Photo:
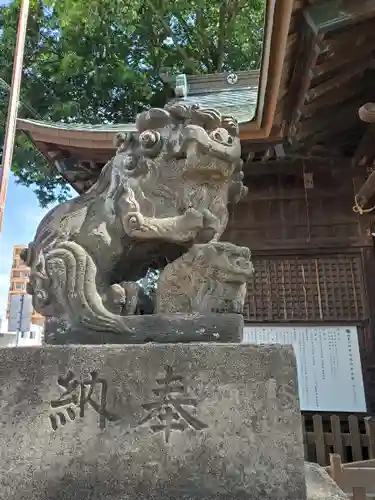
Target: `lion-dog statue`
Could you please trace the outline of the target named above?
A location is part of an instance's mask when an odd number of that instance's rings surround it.
[[[151,109],[138,115],[136,122],[136,132],[116,136],[116,155],[104,167],[96,183],[85,193],[52,209],[39,224],[34,240],[22,254],[22,258],[31,269],[28,291],[32,296],[34,309],[45,316],[58,316],[66,319],[71,325],[94,332],[130,333],[140,294],[138,282],[152,268],[161,270],[156,296],[154,313],[217,312],[242,312],[247,281],[253,271],[249,249],[219,241],[228,221],[228,208],[248,192],[242,181],[243,176],[238,123],[233,118],[221,115],[215,110],[175,103],[161,109]]]

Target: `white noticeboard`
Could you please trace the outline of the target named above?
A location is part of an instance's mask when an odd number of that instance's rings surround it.
[[[307,411],[354,412],[367,412],[358,342],[358,333],[356,327],[308,327],[274,326],[270,327],[246,326],[244,330],[244,336],[243,343],[258,344],[290,344],[294,347],[297,363],[299,393],[301,409]]]

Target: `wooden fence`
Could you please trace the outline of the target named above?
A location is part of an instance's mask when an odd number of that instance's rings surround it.
[[[346,464],[342,464],[341,457],[336,454],[330,454],[330,466],[326,467],[327,471],[335,481],[340,488],[353,500],[370,500],[375,498],[375,460],[359,461]]]
[[[304,438],[305,458],[308,461],[317,463],[322,466],[327,466],[330,462],[330,454],[339,454],[343,462],[353,462],[366,460],[375,458],[375,417],[370,417],[363,415],[346,415],[302,414],[302,422]]]

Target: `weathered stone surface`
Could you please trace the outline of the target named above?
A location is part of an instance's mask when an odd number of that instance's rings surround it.
[[[0,468],[0,500],[178,500],[302,500],[306,499],[302,438],[297,394],[295,358],[291,349],[286,347],[212,344],[149,344],[140,346],[49,346],[38,349],[0,349]]]
[[[166,301],[159,301],[159,312],[242,312],[243,299],[250,268],[250,253],[242,248],[218,243],[228,223],[228,206],[236,203],[248,190],[242,183],[242,159],[238,125],[235,120],[214,110],[172,103],[163,109],[150,109],[138,115],[136,122],[137,133],[119,134],[116,155],[103,169],[97,182],[85,193],[56,207],[48,213],[38,226],[34,240],[22,254],[22,258],[31,269],[28,291],[33,297],[34,308],[45,316],[57,316],[68,320],[69,324],[82,329],[83,325],[91,332],[120,334],[130,342],[132,337],[132,323],[127,319],[136,313],[141,299],[137,282],[150,268],[162,270],[198,244],[200,252],[195,261],[195,269],[201,256],[207,257],[211,253],[209,272],[200,284],[199,272],[191,275],[192,283],[180,283],[179,295],[173,299],[174,308],[169,309]],[[168,280],[163,279],[163,298],[167,297]],[[169,277],[182,262],[178,261],[175,267],[169,267],[167,273]],[[173,278],[172,288],[181,276],[178,272]]]
[[[347,495],[343,492],[322,467],[314,463],[306,463],[305,466],[307,490],[307,500],[348,500]]]
[[[164,313],[178,313],[185,312],[190,313],[196,311],[203,313],[215,312],[242,313],[246,294],[246,283],[250,278],[253,272],[250,250],[245,247],[240,247],[227,242],[213,242],[201,245],[195,245],[181,257],[165,267],[160,276],[156,293],[156,311]]]
[[[128,317],[128,325],[132,330],[132,335],[115,334],[110,332],[90,332],[82,328],[71,329],[61,332],[57,331],[46,335],[45,340],[47,344],[117,344],[154,342],[165,343],[207,342],[214,341],[222,343],[242,342],[244,322],[243,316],[239,314],[156,314]]]

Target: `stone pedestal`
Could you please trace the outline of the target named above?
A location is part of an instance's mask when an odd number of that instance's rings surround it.
[[[203,343],[199,344],[161,344],[102,346],[51,346],[40,348],[22,348],[0,349],[0,500],[137,500],[191,500],[302,500],[306,499],[302,436],[296,382],[295,358],[291,348],[276,346],[259,346]]]
[[[313,463],[305,463],[307,491],[307,500],[349,500],[348,496],[343,492],[323,468],[317,464]]]
[[[128,334],[124,335],[108,332],[92,332],[83,328],[75,328],[62,333],[49,334],[46,339],[46,343],[55,345],[74,344],[114,344],[156,342],[160,343],[213,342],[229,343],[242,341],[244,323],[243,316],[239,314],[199,313],[189,314],[157,314],[126,317],[132,332],[130,343]]]

